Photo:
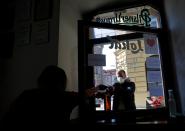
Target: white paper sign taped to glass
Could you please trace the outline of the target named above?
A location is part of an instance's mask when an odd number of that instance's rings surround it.
[[[160,61],[159,57],[147,57],[146,60],[146,68],[151,69],[160,69]]]
[[[159,54],[159,50],[157,37],[154,35],[152,35],[144,34],[145,48],[145,53],[148,54]]]
[[[88,66],[106,66],[106,59],[105,55],[99,54],[88,54]]]

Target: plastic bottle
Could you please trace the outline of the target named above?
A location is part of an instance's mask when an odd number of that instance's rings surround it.
[[[176,116],[176,102],[174,96],[173,90],[168,90],[169,97],[168,101],[169,107],[169,112],[170,118],[175,118]]]

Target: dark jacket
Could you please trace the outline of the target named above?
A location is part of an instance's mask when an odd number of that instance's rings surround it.
[[[121,110],[132,111],[136,110],[135,102],[135,98],[134,94],[135,90],[135,83],[130,81],[126,81],[123,83],[115,83],[114,85],[115,89],[114,92],[113,109],[114,111]]]

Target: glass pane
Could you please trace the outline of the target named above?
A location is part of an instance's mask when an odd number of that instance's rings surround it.
[[[121,83],[118,78],[118,73],[120,70],[124,70],[126,74],[126,79],[130,80],[130,81],[135,83],[135,101],[136,109],[151,109],[160,108],[165,106],[163,81],[161,65],[159,45],[157,36],[153,34],[145,34],[141,35],[141,38],[125,39],[125,37],[121,40],[116,39],[116,35],[111,36],[111,30],[99,35],[104,37],[98,37],[98,39],[108,39],[104,41],[106,42],[101,41],[101,43],[97,43],[93,45],[93,53],[96,57],[100,57],[101,55],[105,56],[105,60],[105,65],[102,66],[94,64],[94,83],[96,87],[98,87],[99,91],[97,94],[95,102],[96,102],[96,111],[103,110],[113,110],[114,102],[115,90],[115,86],[114,88],[115,83]],[[118,30],[118,35],[129,35],[130,32]],[[96,28],[92,28],[91,31],[96,30]],[[117,32],[117,30],[115,30],[115,35]],[[96,37],[96,31],[94,31],[95,35]],[[111,101],[108,103],[107,105],[107,101]]]
[[[105,23],[118,24],[123,25],[134,26],[132,25],[140,26],[156,28],[161,28],[161,22],[160,13],[156,10],[153,8],[149,6],[140,6],[142,7],[138,7],[127,9],[116,11],[109,12],[105,13],[99,14],[95,16],[94,17],[92,21],[96,22]]]
[[[129,34],[134,33],[130,31],[126,31],[114,30],[109,29],[97,28],[93,28],[91,35],[90,34],[90,39],[99,38],[101,38],[109,36],[116,36],[125,34]]]

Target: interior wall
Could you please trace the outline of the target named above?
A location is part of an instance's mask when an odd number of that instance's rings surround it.
[[[57,65],[58,61],[58,42],[59,8],[59,0],[54,0],[51,9],[51,17],[47,17],[46,11],[40,10],[36,13],[35,8],[35,0],[20,0],[15,2],[15,14],[13,14],[14,18],[14,28],[9,31],[14,33],[15,38],[13,42],[14,46],[12,56],[8,58],[4,58],[4,57],[0,59],[0,70],[1,76],[0,85],[0,120],[8,109],[10,105],[20,93],[27,89],[35,88],[37,87],[36,82],[39,75],[44,68],[48,65]],[[38,18],[36,21],[35,17],[38,12]],[[5,40],[2,44],[9,44]],[[46,18],[42,18],[42,17],[46,15]],[[45,3],[45,0],[41,1]]]
[[[185,114],[185,76],[185,71],[184,67],[185,63],[185,43],[184,39],[185,33],[185,26],[184,22],[185,18],[185,7],[184,9],[185,2],[184,0],[180,0],[176,1],[172,0],[165,0],[165,8],[167,16],[167,18],[171,34],[172,38],[172,43],[174,55],[175,61],[176,70],[177,76],[177,80],[179,88],[179,92],[181,100],[182,107],[182,111],[185,116]]]
[[[67,75],[67,90],[70,91],[78,91],[78,37],[77,39],[78,35],[78,20],[82,19],[81,18],[81,15],[79,10],[75,3],[69,1],[61,0],[60,5],[60,15],[59,34],[59,46],[58,53],[59,51],[58,64],[59,66],[64,69]]]

